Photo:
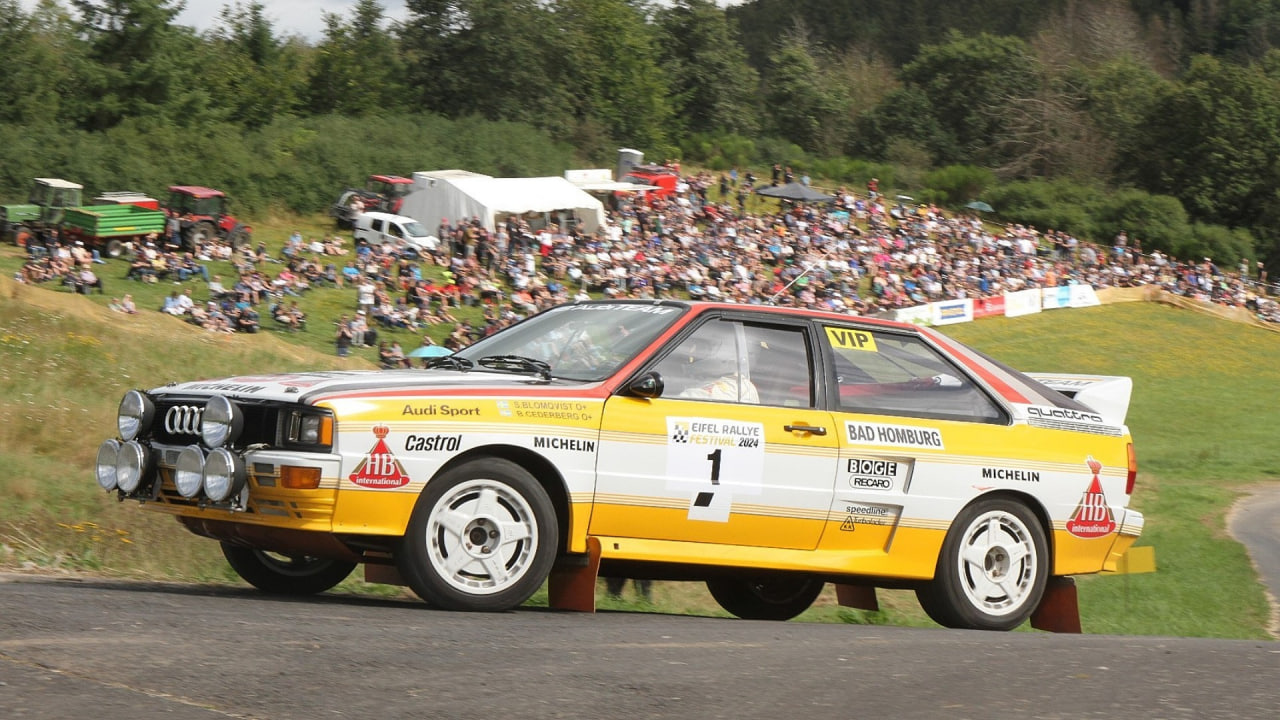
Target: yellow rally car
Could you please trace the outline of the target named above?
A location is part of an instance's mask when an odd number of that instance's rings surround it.
[[[843,604],[874,608],[876,587],[912,587],[931,618],[951,628],[1011,629],[1031,617],[1037,627],[1079,631],[1073,584],[1068,576],[1111,569],[1143,529],[1143,516],[1128,507],[1137,467],[1125,420],[1131,388],[1128,378],[1024,375],[926,328],[870,319],[776,308],[664,301],[584,302],[553,308],[420,369],[367,372],[322,372],[189,382],[125,394],[118,415],[119,438],[101,444],[95,478],[103,488],[173,515],[192,532],[218,540],[229,563],[246,581],[267,592],[305,594],[326,591],[363,563],[370,581],[406,583],[429,604],[448,609],[498,611],[516,608],[548,580],[552,606],[593,610],[596,576],[702,580],[725,610],[744,618],[789,619],[806,609],[829,581]]]

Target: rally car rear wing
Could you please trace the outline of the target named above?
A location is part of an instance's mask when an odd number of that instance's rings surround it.
[[[1025,373],[1030,377],[1044,385],[1073,399],[1100,414],[1109,424],[1124,425],[1131,397],[1133,384],[1131,378],[1120,376],[1102,376],[1075,374]]]

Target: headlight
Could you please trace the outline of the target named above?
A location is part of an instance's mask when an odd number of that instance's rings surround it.
[[[209,399],[203,411],[200,430],[202,439],[207,447],[216,448],[235,442],[243,428],[243,416],[238,406],[222,396],[216,396]]]
[[[333,430],[333,417],[327,414],[315,414],[299,411],[295,411],[290,414],[286,428],[285,438],[286,442],[293,444],[328,446],[332,444]]]
[[[223,502],[237,495],[244,488],[246,475],[243,462],[237,455],[224,448],[218,448],[211,451],[204,464],[203,485],[206,496],[214,502]]]
[[[125,394],[119,406],[117,422],[119,431],[123,440],[129,441],[134,439],[151,426],[154,413],[154,405],[146,395],[136,390],[131,390]]]
[[[205,459],[201,449],[196,445],[191,445],[181,451],[177,459],[174,474],[174,480],[176,488],[180,495],[187,498],[194,498],[199,492],[203,482]]]
[[[95,476],[98,484],[105,490],[110,491],[116,489],[117,483],[116,464],[117,466],[120,443],[114,439],[107,439],[98,449],[95,467]]]
[[[138,489],[147,470],[148,466],[149,454],[147,449],[136,441],[129,441],[120,446],[116,462],[115,475],[118,488],[126,494],[132,494]]]

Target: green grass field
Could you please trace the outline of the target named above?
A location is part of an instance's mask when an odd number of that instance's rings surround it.
[[[1280,458],[1271,434],[1280,423],[1280,405],[1272,398],[1280,383],[1280,335],[1156,304],[1129,303],[1088,309],[1055,311],[1014,319],[992,319],[947,328],[947,333],[1023,370],[1129,375],[1136,381],[1129,419],[1138,451],[1140,470],[1134,503],[1148,518],[1141,544],[1155,546],[1158,571],[1151,574],[1080,577],[1082,620],[1086,632],[1267,639],[1268,604],[1243,548],[1225,533],[1225,514],[1246,487],[1280,478]],[[105,309],[105,298],[77,296],[63,289],[23,287],[9,279],[22,262],[18,248],[2,247],[0,255],[0,405],[0,465],[0,567],[79,571],[203,582],[237,582],[212,542],[182,532],[170,518],[117,502],[95,489],[90,468],[99,441],[112,434],[116,407],[125,389],[155,386],[173,380],[287,370],[373,366],[371,352],[343,360],[334,356],[329,319],[354,307],[352,290],[322,290],[309,293],[302,302],[314,321],[306,332],[216,336],[155,311],[129,317]],[[840,609],[829,591],[801,620],[931,626],[909,592],[882,592],[880,613]],[[601,598],[602,608],[723,615],[700,584],[658,583],[652,602]],[[123,280],[124,266],[107,265],[107,298],[132,290],[141,307],[156,308],[171,286],[147,286]],[[307,234],[330,229],[288,218],[258,228],[277,247],[295,226]],[[400,594],[404,591],[347,580],[339,592]]]

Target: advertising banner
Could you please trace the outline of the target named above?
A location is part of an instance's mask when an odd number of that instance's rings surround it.
[[[1004,295],[1005,304],[1004,313],[1006,317],[1014,317],[1041,312],[1041,292],[1038,288],[1010,293]]]
[[[936,302],[931,304],[932,312],[932,323],[936,326],[946,325],[972,321],[974,317],[974,301],[970,299],[961,299]]]

